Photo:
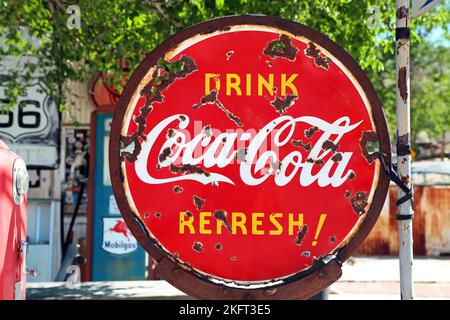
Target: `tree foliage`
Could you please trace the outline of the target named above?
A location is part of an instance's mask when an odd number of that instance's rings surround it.
[[[131,73],[147,53],[169,36],[187,26],[216,17],[239,14],[263,14],[291,19],[313,28],[325,34],[348,51],[369,74],[381,97],[386,109],[391,128],[395,114],[395,82],[391,83],[396,72],[393,65],[395,18],[395,3],[382,0],[233,0],[82,0],[78,1],[72,0],[0,0],[0,34],[2,42],[0,55],[30,55],[38,58],[25,66],[19,82],[16,75],[9,77],[8,96],[12,99],[21,93],[27,80],[31,78],[37,67],[44,72],[39,76],[54,96],[60,97],[59,92],[67,81],[86,81],[99,71],[109,74],[111,83],[121,90],[123,62]],[[445,47],[438,49],[442,62],[433,61],[433,57],[429,55],[429,61],[424,57],[430,45],[422,41],[433,28],[442,27],[448,41],[449,6],[447,1],[431,12],[412,22],[412,49],[414,59],[418,57],[414,68],[420,69],[420,79],[414,83],[414,90],[421,93],[413,98],[414,114],[413,124],[419,129],[424,127],[433,134],[439,134],[446,124],[438,121],[433,122],[435,117],[445,118],[449,114],[446,107],[448,100],[443,81],[448,85],[448,76],[434,71],[443,70],[441,64],[448,69],[448,55]],[[66,9],[75,3],[80,9],[80,28],[69,28],[68,23],[72,13]],[[23,36],[26,29],[33,37],[41,42],[37,45]],[[430,116],[430,121],[422,122],[423,116]],[[61,108],[65,101],[61,99]]]

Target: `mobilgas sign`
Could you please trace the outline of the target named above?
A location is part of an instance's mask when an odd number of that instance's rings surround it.
[[[11,110],[0,112],[0,139],[4,141],[10,148],[21,156],[26,163],[28,168],[45,168],[50,169],[58,167],[59,159],[59,127],[60,119],[58,109],[56,103],[46,91],[45,87],[37,80],[31,81],[30,85],[26,88],[26,94],[17,98],[17,106]],[[10,103],[5,92],[9,82],[8,76],[11,70],[21,70],[24,64],[28,62],[31,58],[27,57],[18,58],[17,57],[1,57],[2,65],[0,72],[0,109],[5,105]]]
[[[365,74],[345,51],[316,31],[290,21],[260,16],[240,16],[223,18],[195,25],[173,36],[148,55],[131,77],[120,100],[113,119],[110,150],[111,177],[119,209],[134,235],[158,263],[158,273],[175,286],[198,298],[303,298],[318,292],[340,277],[340,262],[348,258],[372,228],[385,200],[389,181],[383,174],[377,151],[390,155],[388,131],[379,99]]]

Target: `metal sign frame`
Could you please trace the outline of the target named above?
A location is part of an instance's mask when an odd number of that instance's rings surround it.
[[[133,234],[138,241],[157,263],[157,273],[164,279],[179,289],[196,298],[211,299],[304,299],[312,296],[338,280],[342,273],[340,264],[348,259],[370,232],[380,213],[387,195],[389,184],[389,177],[384,174],[381,164],[377,166],[378,182],[370,207],[365,218],[347,243],[335,252],[335,258],[326,261],[320,260],[316,266],[284,279],[281,284],[251,288],[236,287],[214,282],[203,275],[178,263],[157,245],[147,233],[143,222],[138,215],[134,213],[127,200],[123,187],[123,178],[121,170],[120,149],[120,134],[125,113],[133,94],[149,68],[155,65],[159,58],[182,42],[197,35],[223,31],[237,25],[255,25],[279,29],[290,33],[296,36],[302,36],[316,43],[332,54],[347,68],[358,83],[367,97],[371,107],[373,120],[376,126],[379,149],[386,157],[386,162],[391,163],[391,156],[389,134],[381,103],[370,81],[354,59],[344,50],[335,43],[322,34],[310,28],[289,20],[273,17],[250,15],[244,15],[220,18],[208,21],[189,27],[167,39],[147,56],[135,71],[128,82],[116,108],[111,129],[110,156],[110,171],[114,193],[121,213]]]

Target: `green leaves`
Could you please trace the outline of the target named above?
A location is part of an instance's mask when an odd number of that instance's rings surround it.
[[[291,19],[322,32],[349,52],[368,73],[381,98],[392,129],[395,117],[395,68],[393,64],[394,54],[395,3],[382,0],[318,0],[314,1],[298,0],[188,0],[184,1],[176,0],[82,0],[76,1],[80,9],[81,29],[71,29],[66,25],[70,15],[66,11],[71,2],[62,0],[0,0],[0,55],[22,56],[28,54],[38,58],[33,66],[27,64],[28,74],[32,74],[36,68],[45,70],[40,78],[64,106],[65,100],[60,93],[69,81],[88,81],[99,71],[107,73],[109,81],[119,90],[124,82],[124,63],[129,70],[128,75],[134,70],[146,54],[165,39],[185,27],[209,19],[222,16],[240,14],[263,14]],[[413,69],[413,124],[419,128],[424,127],[424,121],[416,121],[416,117],[426,117],[421,112],[425,105],[428,110],[440,110],[426,116],[445,118],[440,106],[448,105],[448,96],[440,89],[449,81],[443,73],[438,73],[433,66],[432,71],[415,74]],[[422,66],[421,56],[428,54],[430,43],[424,39],[439,25],[448,44],[449,0],[429,13],[411,22],[413,62]],[[9,97],[13,99],[26,84],[25,77],[18,81],[12,81]],[[425,130],[438,134],[445,123],[437,119],[433,124],[427,123]],[[41,42],[39,46],[23,35],[24,29]],[[439,64],[448,69],[448,58],[443,57]]]

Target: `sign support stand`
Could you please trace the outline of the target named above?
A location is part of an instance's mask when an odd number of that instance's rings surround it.
[[[411,179],[411,157],[410,134],[410,35],[409,0],[396,0],[396,92],[397,154],[397,171],[400,178],[409,188],[412,188]],[[398,219],[400,279],[401,300],[413,300],[412,264],[413,260],[412,218],[413,220],[412,193],[406,194],[403,190],[399,188],[397,205],[398,209],[397,221]]]

